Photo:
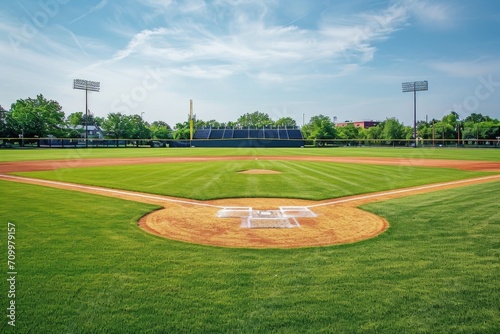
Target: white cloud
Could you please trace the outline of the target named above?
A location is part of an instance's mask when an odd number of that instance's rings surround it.
[[[155,36],[164,34],[167,31],[163,28],[160,28],[152,30],[147,29],[142,31],[135,35],[132,39],[128,44],[125,49],[120,50],[113,55],[113,60],[116,61],[121,60],[129,56],[135,52],[139,52],[141,47],[145,46],[145,44],[149,42],[151,38]]]
[[[434,29],[438,28],[448,28],[454,25],[454,20],[456,13],[457,3],[446,3],[442,1],[438,2],[434,1],[433,2],[426,0],[403,0],[404,5],[419,22]]]
[[[112,57],[112,61],[120,61],[133,55],[139,59],[157,61],[170,67],[176,64],[180,67],[174,73],[192,76],[197,74],[202,78],[222,77],[232,74],[236,71],[254,78],[276,81],[292,66],[309,71],[309,67],[303,65],[311,61],[323,63],[327,66],[337,63],[341,66],[333,72],[343,71],[344,63],[353,64],[363,64],[373,60],[376,50],[375,43],[387,38],[404,24],[407,17],[406,11],[400,6],[392,6],[376,13],[361,14],[353,18],[354,22],[339,24],[323,23],[318,30],[302,28],[291,24],[286,26],[275,26],[268,18],[270,10],[269,5],[244,1],[222,2],[218,1],[214,6],[223,6],[225,11],[231,11],[224,16],[232,19],[223,23],[227,28],[222,32],[212,26],[211,20],[196,15],[197,20],[185,19],[163,27],[143,30],[131,37],[126,47],[116,52]],[[183,3],[181,7],[170,1],[164,2],[150,0],[147,4],[165,12],[179,10],[183,12],[216,11],[202,2],[194,1]]]
[[[85,13],[76,18],[69,22],[71,24],[81,20],[99,10],[100,10],[106,6],[108,2],[108,0],[101,0],[98,4],[92,7]]]
[[[127,113],[144,113],[149,120],[163,119],[173,123],[184,120],[190,98],[195,99],[199,114],[222,121],[235,118],[235,113],[257,110],[268,112],[271,108],[284,109],[299,117],[305,112],[342,115],[342,111],[356,116],[377,108],[384,111],[384,118],[398,113],[399,104],[386,102],[400,95],[400,83],[414,77],[429,79],[434,74],[446,78],[460,78],[463,86],[475,81],[478,75],[488,75],[500,67],[500,63],[493,58],[483,58],[469,61],[437,49],[432,51],[440,58],[451,60],[430,62],[418,54],[410,64],[406,52],[398,53],[405,45],[392,46],[408,42],[402,39],[389,41],[401,37],[400,30],[411,30],[417,24],[441,28],[454,19],[455,13],[445,1],[389,0],[366,6],[367,0],[344,6],[330,3],[332,9],[319,2],[293,2],[254,0],[174,1],[147,0],[141,3],[129,0],[118,3],[97,0],[99,12],[85,18],[93,27],[83,32],[78,31],[80,24],[68,24],[69,20],[87,13],[90,6],[70,2],[67,7],[60,6],[61,15],[53,18],[27,43],[22,44],[18,53],[13,52],[8,39],[9,34],[19,33],[24,13],[17,16],[0,13],[0,66],[0,70],[9,80],[1,85],[4,107],[19,98],[47,92],[47,97],[59,100],[67,112],[82,110],[83,95],[71,89],[73,78],[101,81],[101,92],[91,96],[91,110],[104,117],[116,102],[135,92],[134,106],[127,109]],[[143,98],[139,93],[148,74],[147,67],[159,69],[160,83]],[[383,47],[385,56],[394,56],[390,62],[376,58]],[[365,10],[352,11],[362,2]],[[63,20],[66,8],[70,13],[68,21]],[[479,49],[474,53],[481,55],[486,51]],[[381,102],[373,103],[380,96]]]

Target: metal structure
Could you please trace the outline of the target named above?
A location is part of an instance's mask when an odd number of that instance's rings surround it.
[[[190,135],[190,141],[194,140],[193,139],[194,132],[193,115],[193,101],[194,100],[190,99],[190,112],[189,117]]]
[[[417,147],[417,132],[416,125],[417,127],[416,112],[416,92],[419,91],[427,91],[428,89],[428,81],[417,81],[413,82],[408,82],[402,83],[402,91],[403,93],[408,92],[413,92],[414,94],[414,120],[413,129],[414,127],[413,135],[415,142],[415,147]]]
[[[91,81],[80,79],[74,79],[74,84],[73,89],[85,90],[85,146],[88,147],[88,95],[88,91],[99,92],[100,90],[100,82]]]

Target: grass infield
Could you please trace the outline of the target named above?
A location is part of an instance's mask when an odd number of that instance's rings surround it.
[[[318,200],[441,182],[470,178],[489,174],[480,172],[407,166],[379,166],[375,165],[293,161],[269,161],[263,160],[237,160],[206,162],[154,164],[101,167],[72,168],[41,172],[15,173],[18,175],[104,187],[203,200],[219,198],[250,197],[269,197],[296,198]],[[251,169],[264,169],[282,172],[280,174],[262,175],[242,174],[237,172]]]
[[[378,237],[353,244],[325,247],[294,249],[236,249],[211,247],[173,241],[151,235],[137,227],[137,220],[158,207],[118,199],[31,185],[0,181],[0,214],[3,233],[0,237],[0,256],[7,260],[7,224],[16,225],[16,333],[162,333],[166,332],[241,333],[420,333],[498,333],[500,322],[498,273],[500,269],[500,212],[497,201],[500,182],[493,182],[369,204],[362,208],[388,219],[391,227]],[[339,164],[335,163],[250,160],[240,161],[68,169],[28,174],[39,177],[201,199],[217,197],[299,197],[316,199],[474,177],[485,173],[433,168]],[[458,159],[500,161],[500,150],[442,149],[322,149],[216,150],[179,149],[0,150],[0,161],[140,156],[277,155],[323,155]],[[0,285],[4,315],[0,317],[0,333],[14,332],[7,322],[8,282],[2,278]],[[241,175],[235,171],[255,168],[279,170],[283,174],[267,175]]]
[[[366,205],[365,209],[385,217],[391,224],[390,229],[377,238],[354,244],[329,247],[283,250],[257,250],[208,247],[178,242],[152,236],[137,228],[136,220],[156,207],[115,199],[30,185],[0,182],[1,193],[0,214],[6,231],[7,222],[15,223],[17,260],[16,332],[114,333],[169,332],[295,333],[342,332],[413,333],[424,332],[497,333],[500,326],[498,273],[500,269],[500,216],[496,200],[500,183],[495,182]],[[0,240],[1,257],[7,258],[6,234]],[[0,333],[11,332],[5,317],[0,323]],[[9,291],[5,278],[0,285],[0,291]]]

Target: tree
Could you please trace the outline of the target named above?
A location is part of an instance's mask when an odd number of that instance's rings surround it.
[[[487,116],[484,116],[481,114],[472,113],[471,115],[467,116],[464,120],[465,123],[476,123],[474,124],[480,123],[486,121],[491,121],[491,118]]]
[[[212,120],[205,122],[204,123],[204,127],[209,128],[221,128],[221,123],[220,123],[217,121],[213,119]]]
[[[255,113],[248,113],[239,117],[237,121],[237,122],[240,126],[244,128],[247,127],[259,128],[266,127],[274,125],[274,123],[268,114],[262,113],[258,111],[253,112]]]
[[[76,113],[71,113],[67,118],[66,120],[68,125],[74,127],[81,126],[85,125],[85,121],[83,112],[74,112]]]
[[[445,122],[438,122],[434,124],[435,139],[452,139],[456,138],[455,135],[455,129],[452,125]]]
[[[404,125],[401,123],[395,118],[389,118],[384,121],[382,126],[383,128],[381,135],[381,139],[384,139],[391,142],[397,139],[401,139],[405,138],[405,132]]]
[[[351,123],[344,126],[338,127],[334,130],[336,130],[336,138],[341,139],[359,139],[359,132],[360,128],[355,126],[355,125]]]
[[[289,128],[293,128],[297,126],[296,121],[290,117],[284,117],[282,118],[281,118],[277,121],[275,123],[276,126],[281,127]]]
[[[444,123],[451,125],[452,127],[456,127],[457,123],[458,122],[460,118],[458,114],[456,112],[452,111],[451,111],[449,115],[447,115],[443,116],[442,121]]]
[[[500,136],[500,122],[497,122],[489,121],[487,122],[482,122],[478,124],[478,128],[479,138],[482,139],[492,139],[490,140],[496,139],[496,137]]]
[[[424,121],[419,121],[417,124],[417,137],[425,139],[431,139],[433,131],[432,124],[430,124]],[[412,137],[408,138],[409,139]]]
[[[7,112],[0,104],[0,137],[5,137],[7,136],[9,131],[7,122],[6,118],[6,114]]]
[[[156,121],[154,122],[153,122],[150,128],[152,138],[155,139],[167,139],[172,138],[172,130],[169,125],[165,122],[161,121]]]
[[[132,127],[128,116],[120,113],[110,113],[107,118],[103,121],[102,127],[107,137],[125,139],[130,138]]]
[[[175,139],[189,139],[190,137],[190,125],[188,121],[187,121],[183,123],[177,123],[174,128],[173,137]]]
[[[369,139],[379,139],[381,138],[382,130],[383,128],[379,125],[371,127],[366,131],[366,138]]]
[[[32,137],[45,137],[49,135],[53,135],[57,137],[63,135],[64,131],[64,123],[65,116],[62,108],[57,101],[49,100],[45,99],[41,93],[34,99],[30,98],[17,100],[11,107],[11,111],[7,117],[7,121],[13,130],[27,138]]]
[[[302,129],[303,135],[307,139],[319,140],[316,142],[320,145],[324,145],[326,143],[320,139],[331,139],[335,138],[336,129],[328,116],[321,115],[314,116],[310,119],[309,123],[305,125]]]
[[[230,122],[225,123],[227,124],[221,123],[221,127],[228,128],[236,128],[238,125],[238,123],[233,121],[228,121]]]
[[[66,121],[69,126],[75,127],[80,126],[84,126],[85,124],[92,125],[97,125],[101,122],[99,122],[100,117],[94,117],[94,115],[92,114],[85,115],[83,112],[74,112],[76,113],[72,113],[67,117]],[[86,119],[87,117],[87,121],[86,123]]]
[[[147,139],[151,138],[151,131],[148,124],[144,121],[140,115],[132,115],[127,117],[130,125],[130,133],[128,134],[129,138],[136,139]]]

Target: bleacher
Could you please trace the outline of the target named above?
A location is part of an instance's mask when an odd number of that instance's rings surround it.
[[[251,129],[253,130],[249,130],[249,138],[255,138],[259,139],[264,137],[264,133],[262,129]]]
[[[193,136],[193,139],[207,139],[209,138],[211,129],[197,129]]]
[[[300,129],[285,129],[281,128],[273,129],[259,128],[235,129],[231,128],[219,129],[200,129],[196,130],[191,145],[198,147],[300,147],[306,145]]]
[[[223,137],[224,139],[228,139],[233,138],[234,134],[234,129],[227,129],[227,127],[224,131]]]
[[[209,139],[221,139],[223,138],[224,130],[225,129],[212,129],[210,135]]]
[[[271,139],[275,138],[279,138],[279,136],[276,130],[270,129],[265,129],[264,132],[264,138]]]
[[[303,139],[302,132],[300,130],[296,129],[292,129],[290,130],[286,130],[288,131],[288,135],[289,139]]]
[[[239,139],[245,138],[249,138],[249,130],[247,129],[244,130],[240,129],[235,129],[233,134],[233,138],[241,138]]]

